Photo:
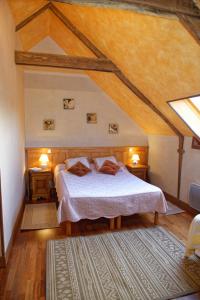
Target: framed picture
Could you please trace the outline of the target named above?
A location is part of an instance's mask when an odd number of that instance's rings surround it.
[[[87,123],[92,124],[96,124],[97,122],[97,114],[95,113],[87,113],[86,118],[87,116]]]
[[[55,120],[53,119],[44,119],[43,122],[43,129],[46,130],[55,130]]]
[[[64,98],[63,101],[63,109],[69,109],[70,110],[75,109],[75,99],[71,98]]]
[[[192,144],[192,148],[195,149],[199,149],[200,151],[200,139],[199,139],[195,137],[193,137]]]
[[[118,134],[119,130],[119,125],[116,123],[110,123],[109,126],[109,134]]]

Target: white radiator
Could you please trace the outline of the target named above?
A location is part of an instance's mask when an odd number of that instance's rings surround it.
[[[199,211],[200,211],[200,184],[194,183],[193,182],[190,186],[189,197],[189,203],[191,207]]]

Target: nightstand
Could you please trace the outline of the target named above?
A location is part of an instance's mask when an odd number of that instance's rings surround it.
[[[148,167],[147,165],[143,165],[135,164],[137,165],[129,164],[125,166],[127,167],[127,168],[130,173],[136,176],[145,181],[147,181],[148,176],[147,172],[148,174]]]
[[[50,169],[46,170],[41,170],[35,171],[29,170],[29,201],[34,202],[40,201],[43,200],[49,201],[50,199],[50,192],[53,185],[53,177],[52,173]]]

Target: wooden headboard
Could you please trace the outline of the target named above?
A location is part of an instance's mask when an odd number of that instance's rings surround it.
[[[131,146],[129,147],[73,147],[51,148],[26,148],[26,168],[29,168],[39,166],[39,158],[42,153],[48,154],[49,160],[49,165],[53,170],[56,165],[64,162],[68,158],[78,157],[83,156],[87,156],[91,162],[93,158],[114,155],[118,161],[122,161],[125,164],[129,163],[133,154],[139,154],[140,158],[140,164],[148,164],[148,146]]]

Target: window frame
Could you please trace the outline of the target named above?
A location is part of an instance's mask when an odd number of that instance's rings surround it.
[[[189,125],[177,112],[170,104],[170,103],[175,102],[181,100],[189,100],[191,98],[200,97],[200,94],[195,94],[195,95],[183,97],[181,98],[179,98],[172,100],[167,101],[167,103],[169,106],[176,114],[184,123],[192,132],[193,133],[195,138],[199,141],[200,141],[200,136],[197,135]],[[199,114],[199,111],[197,107],[191,102],[187,103],[192,106],[192,108],[198,112]]]

